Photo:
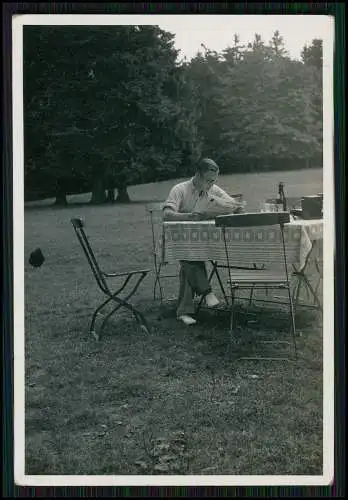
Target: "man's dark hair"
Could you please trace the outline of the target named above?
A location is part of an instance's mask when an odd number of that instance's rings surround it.
[[[218,171],[219,169],[218,165],[211,159],[209,158],[204,158],[200,160],[197,165],[197,173],[198,171],[200,175],[204,175],[205,172],[210,171]]]

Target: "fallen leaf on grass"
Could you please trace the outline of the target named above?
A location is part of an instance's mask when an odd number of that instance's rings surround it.
[[[233,394],[237,394],[239,391],[240,390],[240,386],[239,385],[234,387],[233,387],[230,392]]]
[[[145,470],[148,469],[149,466],[148,465],[146,462],[140,460],[135,462],[135,465]]]
[[[180,432],[175,433],[173,437],[173,442],[176,443],[186,443],[186,437],[184,432],[182,431],[178,431]]]
[[[161,451],[163,450],[165,450],[169,449],[169,444],[167,443],[160,443],[156,445],[156,449]]]
[[[166,439],[162,437],[158,437],[157,439],[156,437],[156,442],[158,443],[162,443],[166,442]]]
[[[104,432],[100,432],[96,434],[96,437],[104,437],[108,434],[105,430]]]
[[[211,470],[215,470],[219,467],[217,466],[210,466],[212,467],[207,467],[203,469],[202,469],[201,473],[206,472]]]
[[[177,458],[173,455],[163,455],[161,458],[162,461],[167,462],[175,460]]]
[[[154,470],[161,472],[168,472],[169,470],[169,469],[168,465],[164,464],[158,464],[154,466]]]

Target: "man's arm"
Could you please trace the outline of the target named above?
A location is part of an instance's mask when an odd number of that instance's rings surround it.
[[[164,220],[169,221],[181,221],[200,220],[203,216],[197,213],[189,213],[177,212],[171,208],[165,206],[164,211]]]
[[[186,213],[180,212],[180,208],[183,196],[183,191],[180,185],[177,185],[172,188],[166,201],[163,206],[163,212],[164,220],[171,221],[199,220],[198,214]]]

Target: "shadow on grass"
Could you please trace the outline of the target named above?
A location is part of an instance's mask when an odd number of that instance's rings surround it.
[[[44,202],[29,202],[24,206],[25,211],[43,210],[52,210],[50,211],[64,210],[72,208],[89,207],[100,208],[108,206],[116,206],[114,207],[122,206],[143,205],[155,203],[162,201],[157,199],[150,199],[148,200],[132,200],[128,202],[119,202],[91,203],[90,201],[86,202],[70,202],[65,205],[57,205],[53,202],[50,204]]]
[[[158,328],[175,332],[176,338],[189,334],[199,350],[214,363],[219,363],[238,359],[242,356],[257,355],[257,350],[262,345],[263,349],[258,354],[277,358],[280,356],[290,360],[294,359],[294,347],[290,327],[289,315],[286,310],[282,311],[275,307],[264,309],[257,307],[246,308],[242,303],[235,308],[235,326],[232,338],[229,331],[230,315],[230,310],[221,308],[212,310],[201,308],[196,316],[197,324],[190,326],[185,326],[176,320],[176,301],[170,301],[157,306],[152,303],[142,303],[142,308],[149,322]],[[320,316],[314,310],[302,310],[297,313],[296,320],[296,344],[300,351],[300,358],[309,357],[310,361],[315,358],[308,347],[304,349],[308,332],[318,331],[319,337],[321,328]]]

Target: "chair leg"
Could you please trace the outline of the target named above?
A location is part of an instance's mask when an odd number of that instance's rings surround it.
[[[129,303],[128,306],[126,302],[116,306],[104,319],[102,324],[100,328],[99,339],[100,339],[102,333],[109,319],[118,311],[122,306],[127,308],[130,309],[134,316],[139,326],[143,328],[148,334],[150,331],[148,324],[144,316],[137,310],[132,306]]]
[[[316,297],[318,297],[319,286],[320,286],[321,281],[321,277],[320,277],[317,283],[314,291],[315,295],[315,297],[314,297],[313,298],[313,305],[315,305],[315,298]]]
[[[130,292],[129,292],[127,296],[122,299],[117,296],[129,281],[129,275],[124,284],[124,285],[105,301],[96,311],[93,316],[91,328],[90,330],[98,341],[107,323],[111,316],[115,314],[116,311],[120,309],[120,307],[125,307],[131,311],[135,317],[138,324],[145,330],[149,332],[149,327],[143,315],[135,308],[128,301],[134,294],[138,288],[145,276],[140,276]],[[109,313],[104,319],[101,326],[99,335],[97,335],[94,329],[97,314],[104,306],[111,301],[117,302],[117,306],[112,309]]]
[[[254,284],[251,288],[249,299],[249,308],[252,304],[252,300],[254,292]],[[260,270],[264,269],[264,265],[263,265],[259,268],[254,264],[254,268],[257,269],[261,269]],[[266,296],[267,294],[267,287],[266,289]]]
[[[153,299],[154,301],[156,300],[156,296],[157,280],[157,276],[155,276],[155,280],[153,290]]]
[[[137,322],[140,326],[144,326],[144,329],[148,332],[150,331],[149,328],[148,324],[143,315],[140,311],[139,311],[132,305],[125,300],[118,297],[113,296],[112,299],[113,300],[119,304],[114,310],[114,311],[118,309],[123,306],[132,312]],[[109,318],[111,315],[110,313]]]
[[[302,283],[301,279],[298,275],[297,278],[298,278],[294,289],[293,296],[293,304],[295,313],[296,313],[299,301],[300,291]]]
[[[314,303],[321,312],[322,312],[322,306],[319,299],[314,290],[311,284],[305,274],[301,275],[301,276],[306,286],[311,293],[313,298]]]
[[[252,304],[252,300],[254,291],[254,286],[252,286],[251,289],[249,299],[249,308]]]
[[[315,266],[317,271],[319,275],[317,283],[315,289],[315,296],[318,297],[318,293],[319,287],[321,283],[322,279],[322,274],[320,269],[320,265],[319,264],[318,259],[315,259]],[[313,296],[313,304],[315,304],[315,300]]]
[[[160,302],[162,306],[163,303],[163,288],[160,282],[160,281],[159,279],[159,283],[160,297]]]
[[[104,329],[108,321],[122,306],[123,305],[119,304],[113,309],[112,310],[104,319],[100,328],[100,334]]]
[[[233,339],[233,336],[235,323],[234,310],[235,304],[235,300],[234,291],[232,287],[231,292],[231,297],[230,316],[230,323],[229,327],[230,337],[230,341],[234,340]]]
[[[219,285],[223,295],[226,305],[228,305],[228,301],[225,290],[224,289],[220,275],[216,267],[215,271]]]
[[[160,279],[159,274],[156,274],[154,287],[153,292],[153,296],[155,301],[156,300],[156,296],[157,288],[158,286],[160,298],[161,300],[162,295],[161,287],[160,283]]]
[[[290,285],[288,284],[287,290],[288,290],[289,303],[291,326],[291,331],[294,349],[295,356],[295,360],[297,360],[297,355],[296,334],[295,313],[294,309],[291,291],[290,289]]]
[[[155,267],[155,275],[156,273],[154,288],[154,300],[156,300],[156,294],[157,286],[159,290],[160,300],[161,306],[163,302],[163,288],[161,284],[160,276],[161,270],[161,265],[160,263],[158,267],[159,268]]]
[[[315,264],[316,270],[319,276],[318,275],[318,280],[315,289],[315,291],[316,297],[319,289],[319,287],[323,277],[321,272],[319,260],[316,257],[315,262]]]
[[[159,284],[159,273],[157,269],[155,267],[155,279],[153,291],[153,297],[155,301],[156,299],[156,293],[157,287]]]
[[[112,301],[112,297],[110,297],[104,301],[95,311],[92,317],[92,318],[89,331],[95,338],[97,340],[101,339],[100,338],[99,334],[96,333],[95,328],[95,324],[98,313],[110,302]]]

